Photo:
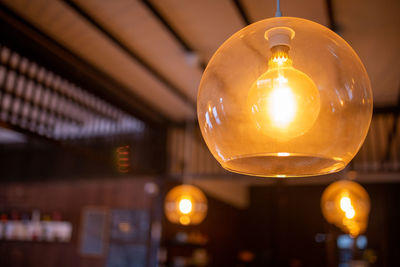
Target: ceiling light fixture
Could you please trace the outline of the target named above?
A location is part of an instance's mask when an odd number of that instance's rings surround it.
[[[366,190],[359,184],[355,182],[342,180],[333,183],[328,186],[323,193],[321,199],[321,207],[323,215],[328,222],[335,225],[344,232],[349,234],[354,237],[365,232],[368,224],[368,219],[370,208],[370,199]]]
[[[203,192],[198,188],[191,185],[185,184],[177,186],[170,190],[166,196],[165,201],[164,209],[167,219],[171,222],[176,224],[180,224],[185,226],[190,225],[196,225],[202,222],[205,218],[207,214],[207,199]]]
[[[210,151],[220,164],[227,170],[248,175],[276,177],[305,176],[325,174],[342,170],[351,160],[359,150],[366,136],[372,116],[372,93],[369,79],[366,70],[355,52],[341,37],[324,26],[308,20],[290,17],[280,17],[279,1],[276,17],[256,22],[235,33],[218,49],[211,59],[203,75],[199,88],[197,107],[198,120],[203,137]]]
[[[192,184],[192,177],[188,172],[191,157],[190,144],[193,137],[193,126],[189,123],[186,124],[184,143],[183,181],[183,185],[176,186],[167,193],[164,203],[164,212],[168,220],[172,223],[184,225],[184,226],[200,224],[206,217],[208,208],[206,196],[200,189]]]

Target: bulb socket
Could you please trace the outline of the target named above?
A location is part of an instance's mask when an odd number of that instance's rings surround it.
[[[269,48],[272,48],[276,46],[286,46],[290,47],[291,39],[293,39],[295,35],[295,31],[288,27],[275,27],[270,29],[265,32],[264,37],[269,43]]]
[[[282,54],[283,55],[287,55],[290,49],[291,48],[287,45],[277,45],[272,47],[271,46],[271,51],[273,55],[278,55]]]

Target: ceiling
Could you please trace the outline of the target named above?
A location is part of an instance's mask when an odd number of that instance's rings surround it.
[[[204,0],[200,1],[174,0],[120,0],[116,1],[98,0],[75,0],[71,1],[53,0],[0,0],[9,8],[42,32],[90,64],[121,83],[153,108],[173,121],[181,121],[195,118],[195,105],[198,86],[204,66],[219,46],[231,35],[246,25],[246,19],[249,23],[274,15],[275,0]],[[397,64],[400,60],[400,15],[400,0],[355,0],[351,1],[339,0],[283,0],[280,7],[284,15],[300,17],[312,20],[327,26],[337,25],[337,31],[356,51],[365,65],[371,79],[376,106],[392,106],[398,103],[400,79],[400,69]],[[328,3],[331,3],[333,19],[328,16]]]

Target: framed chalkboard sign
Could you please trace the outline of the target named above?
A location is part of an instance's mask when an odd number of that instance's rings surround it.
[[[80,236],[80,247],[79,251],[81,255],[90,256],[96,256],[100,257],[104,255],[107,247],[108,240],[109,218],[109,209],[102,207],[84,207],[82,214],[82,220]]]
[[[110,236],[110,242],[106,267],[143,267],[147,266],[148,243],[150,234],[150,213],[146,210],[116,209],[112,209],[110,216],[111,231]]]

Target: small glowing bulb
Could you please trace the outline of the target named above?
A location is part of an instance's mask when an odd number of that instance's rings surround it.
[[[340,208],[345,212],[351,209],[353,209],[353,207],[352,207],[350,198],[347,196],[343,196],[340,200]]]
[[[347,219],[351,219],[354,218],[355,214],[355,210],[353,209],[349,209],[345,211],[345,215]]]
[[[292,122],[295,116],[297,107],[295,100],[295,97],[292,91],[289,87],[279,86],[272,91],[269,96],[268,101],[268,114],[272,119],[273,123],[279,128],[285,127]],[[279,76],[278,79],[285,79],[281,76]]]
[[[343,212],[345,212],[345,215],[347,219],[350,219],[354,218],[355,214],[355,210],[347,193],[344,193],[340,200],[340,207]]]
[[[251,117],[255,122],[256,127],[265,134],[271,137],[284,141],[286,141],[306,133],[314,124],[319,114],[320,108],[320,97],[319,92],[314,82],[305,74],[292,66],[292,61],[288,55],[289,47],[281,45],[271,48],[272,55],[268,63],[268,70],[263,74],[253,83],[248,95],[247,101]]]
[[[186,198],[182,198],[179,202],[179,209],[181,213],[185,214],[189,214],[192,210],[192,204],[191,200]]]

